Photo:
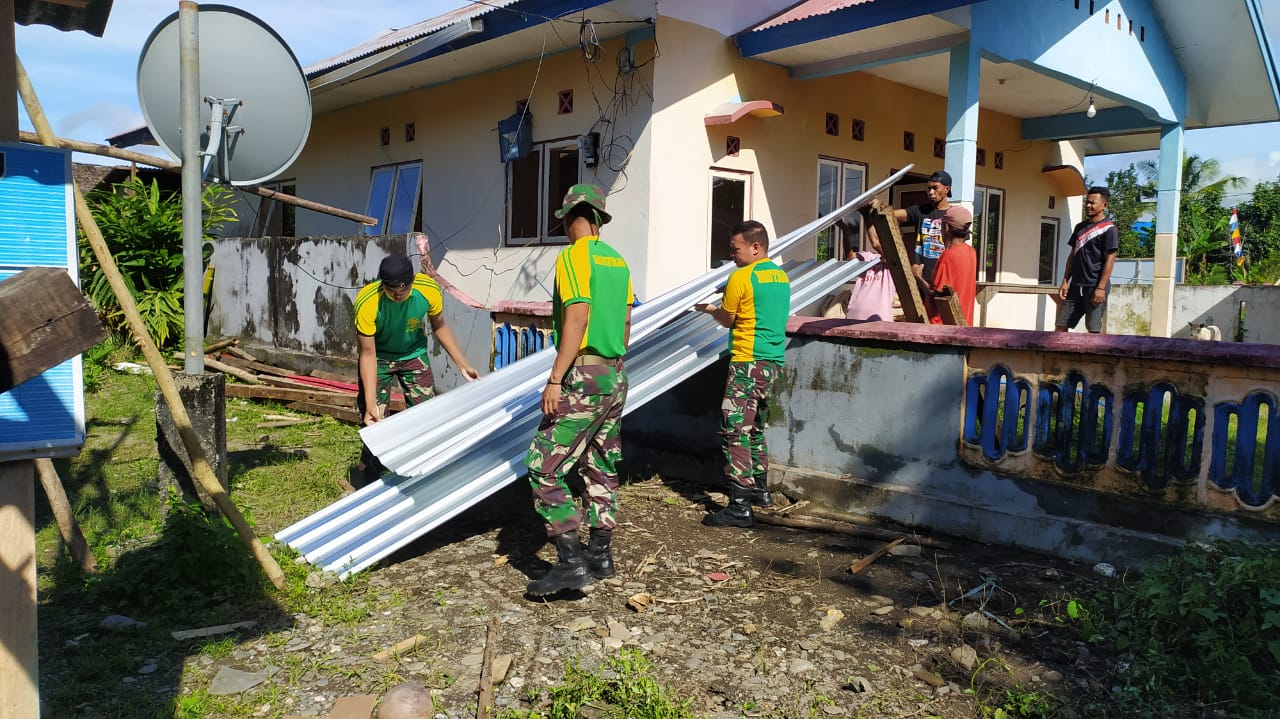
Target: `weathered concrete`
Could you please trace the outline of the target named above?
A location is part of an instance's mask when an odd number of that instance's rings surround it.
[[[225,409],[225,376],[218,373],[195,375],[175,372],[174,379],[193,426],[211,466],[223,489],[228,491]],[[188,500],[198,500],[209,510],[217,510],[214,502],[194,479],[192,467],[184,445],[162,396],[157,390],[156,399],[157,445],[159,457],[158,479],[162,498],[166,496],[170,487],[176,488]]]

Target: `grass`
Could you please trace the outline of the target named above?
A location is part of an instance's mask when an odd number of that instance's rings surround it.
[[[78,521],[102,572],[84,577],[65,549],[42,494],[37,501],[37,532],[41,694],[46,716],[150,718],[252,716],[266,703],[276,707],[262,716],[279,717],[287,713],[280,700],[296,678],[287,672],[238,697],[214,697],[202,688],[181,687],[195,659],[227,660],[242,643],[262,637],[277,645],[287,641],[295,614],[302,613],[328,626],[352,627],[378,610],[403,603],[403,597],[385,588],[374,590],[364,576],[317,590],[304,585],[311,568],[297,563],[288,548],[272,549],[287,578],[285,590],[272,588],[226,521],[176,497],[163,495],[157,480],[154,379],[102,368],[130,356],[118,347],[99,348],[91,371],[94,390],[86,395],[86,445],[77,457],[55,462]],[[360,451],[356,429],[326,417],[318,423],[271,429],[257,428],[266,415],[289,411],[276,406],[233,399],[227,402],[228,477],[231,497],[262,538],[335,500]],[[259,622],[254,630],[181,642],[173,640],[169,632],[247,620]],[[108,614],[122,614],[147,624],[145,628],[118,633],[99,630],[97,624]],[[359,678],[373,690],[390,679],[373,672]],[[151,675],[138,675],[138,668],[153,661],[159,669]],[[339,676],[344,668],[307,667]]]
[[[506,709],[497,714],[498,719],[577,719],[581,716],[624,716],[630,719],[690,719],[692,700],[680,697],[657,681],[650,660],[636,647],[624,647],[607,658],[604,666],[596,670],[585,669],[575,658],[566,665],[564,682],[551,688],[544,694],[529,696],[536,708],[528,710]]]

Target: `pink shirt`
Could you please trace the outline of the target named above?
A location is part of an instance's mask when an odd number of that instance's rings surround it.
[[[851,293],[845,319],[856,320],[872,320],[893,321],[893,298],[896,292],[892,278],[885,263],[881,259],[879,254],[861,251],[856,253],[856,259],[860,261],[881,260],[880,262],[856,278]]]

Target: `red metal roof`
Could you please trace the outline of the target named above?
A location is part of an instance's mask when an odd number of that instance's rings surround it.
[[[872,2],[876,0],[804,0],[761,24],[751,29],[751,32],[763,30],[816,16],[823,15],[853,6]]]

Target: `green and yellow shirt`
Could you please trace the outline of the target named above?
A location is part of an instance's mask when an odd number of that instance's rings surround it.
[[[442,294],[439,285],[427,275],[415,274],[412,288],[405,301],[395,302],[383,292],[381,281],[372,282],[360,290],[355,301],[355,327],[358,334],[374,337],[377,359],[385,361],[402,361],[421,357],[424,363],[429,364],[427,357],[428,344],[424,324],[431,317],[438,316],[442,310]]]
[[[622,357],[625,351],[627,313],[634,300],[629,267],[620,254],[612,247],[595,236],[581,238],[560,252],[556,261],[555,288],[553,295],[553,325],[557,338],[563,335],[564,307],[580,302],[590,303],[590,311],[587,329],[579,350],[609,358]]]
[[[767,257],[744,267],[739,268],[730,275],[725,289],[722,308],[736,317],[729,338],[732,362],[746,362],[765,360],[784,363],[785,329],[790,307],[790,280],[782,269]]]

